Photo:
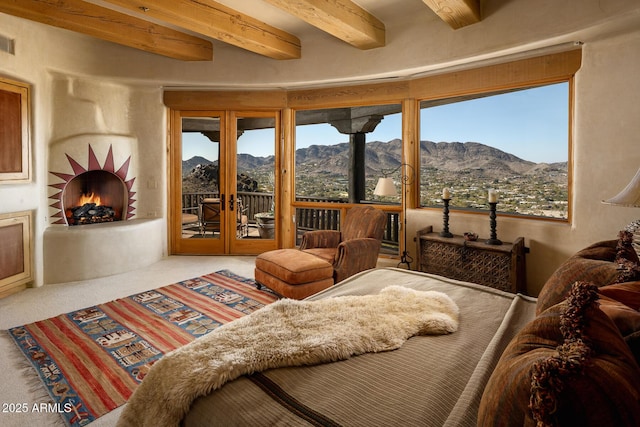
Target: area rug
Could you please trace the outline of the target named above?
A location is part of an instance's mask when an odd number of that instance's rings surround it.
[[[211,332],[221,325],[251,313],[277,299],[275,295],[267,291],[256,289],[254,281],[234,274],[226,269],[200,277],[187,280],[113,301],[22,326],[11,328],[9,334],[37,372],[53,401],[53,407],[69,426],[83,426],[125,403],[153,365],[165,354]]]

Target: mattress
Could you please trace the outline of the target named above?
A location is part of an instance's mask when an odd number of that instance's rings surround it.
[[[503,292],[492,288],[433,275],[391,268],[364,271],[307,299],[314,300],[339,296],[375,294],[388,285],[399,285],[419,290],[434,290],[443,292],[453,299],[460,309],[459,330],[449,335],[411,337],[400,349],[386,352],[365,354],[341,361],[313,366],[273,369],[236,379],[208,395],[197,399],[181,423],[185,426],[307,426],[311,425],[334,426],[385,426],[399,424],[406,426],[476,426],[478,408],[484,388],[503,350],[517,331],[534,318],[536,300],[530,297]]]

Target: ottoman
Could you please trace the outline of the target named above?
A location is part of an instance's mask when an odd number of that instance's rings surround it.
[[[255,279],[259,287],[263,285],[285,298],[302,299],[334,285],[332,264],[320,258],[296,249],[280,249],[262,253],[256,257],[255,266]]]

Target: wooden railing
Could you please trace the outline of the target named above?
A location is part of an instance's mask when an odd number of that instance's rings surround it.
[[[237,197],[241,200],[243,208],[251,224],[255,223],[255,213],[272,211],[272,195],[271,193],[237,192]],[[182,198],[182,202],[183,212],[192,213],[197,213],[198,207],[201,202],[204,198],[219,198],[220,196],[218,192],[199,192],[197,193],[183,193]]]
[[[342,213],[347,207],[342,208],[327,206],[312,206],[308,207],[296,207],[296,244],[300,243],[301,236],[305,231],[314,230],[338,230],[340,226],[340,218]],[[241,201],[250,224],[256,224],[255,214],[272,210],[273,197],[272,193],[238,192],[237,196]],[[385,210],[387,214],[387,223],[383,237],[383,253],[398,253],[398,248],[400,224],[400,216],[395,205],[393,210]],[[219,198],[219,192],[201,192],[199,193],[183,193],[182,198],[183,212],[197,213],[198,206],[203,198]],[[348,203],[344,199],[326,199],[307,197],[298,197],[296,202],[311,203],[321,203],[325,205],[329,203],[337,205]]]

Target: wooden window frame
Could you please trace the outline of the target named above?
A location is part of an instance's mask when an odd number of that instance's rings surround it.
[[[458,102],[463,102],[468,100],[505,94],[511,91],[523,91],[542,87],[555,84],[564,83],[568,85],[567,91],[568,100],[567,109],[568,109],[567,120],[567,214],[566,218],[560,218],[549,216],[517,213],[505,211],[499,211],[501,216],[527,219],[551,221],[565,223],[571,222],[572,206],[572,188],[571,184],[572,170],[572,154],[573,150],[572,145],[573,111],[573,97],[575,81],[574,77],[565,76],[553,81],[546,81],[543,83],[528,83],[520,85],[516,84],[509,85],[507,90],[478,91],[474,90],[472,96],[466,99],[464,94],[460,96],[447,97],[434,100],[449,105]],[[489,211],[489,207],[484,208],[462,207],[450,206],[450,210],[458,213],[485,214]],[[418,191],[420,207],[427,209],[442,209],[442,206],[434,205],[421,205],[422,191],[419,183]],[[418,99],[418,121],[422,120],[420,114],[422,109],[421,104],[424,99]],[[420,162],[420,153],[417,160]],[[420,169],[421,164],[419,162],[418,169]]]
[[[419,171],[419,101],[439,99],[497,91],[526,86],[571,81],[581,66],[582,52],[579,46],[570,50],[529,56],[522,54],[509,58],[499,58],[480,64],[468,64],[443,70],[437,70],[424,75],[375,83],[358,83],[338,85],[331,87],[300,89],[228,90],[166,90],[163,96],[164,104],[172,111],[225,110],[268,110],[277,109],[282,112],[283,124],[281,222],[282,241],[293,244],[295,238],[290,219],[295,211],[294,175],[295,151],[295,111],[299,109],[317,109],[393,103],[402,103],[402,115],[403,163],[409,164]],[[402,206],[411,209],[420,208],[420,192],[418,179],[406,186],[402,199]],[[572,154],[570,150],[569,157],[569,201],[572,201]],[[570,90],[570,121],[573,122],[573,83]],[[572,221],[571,202],[568,208],[568,223]],[[569,130],[569,144],[573,140],[572,126]],[[538,217],[521,217],[528,220]]]

